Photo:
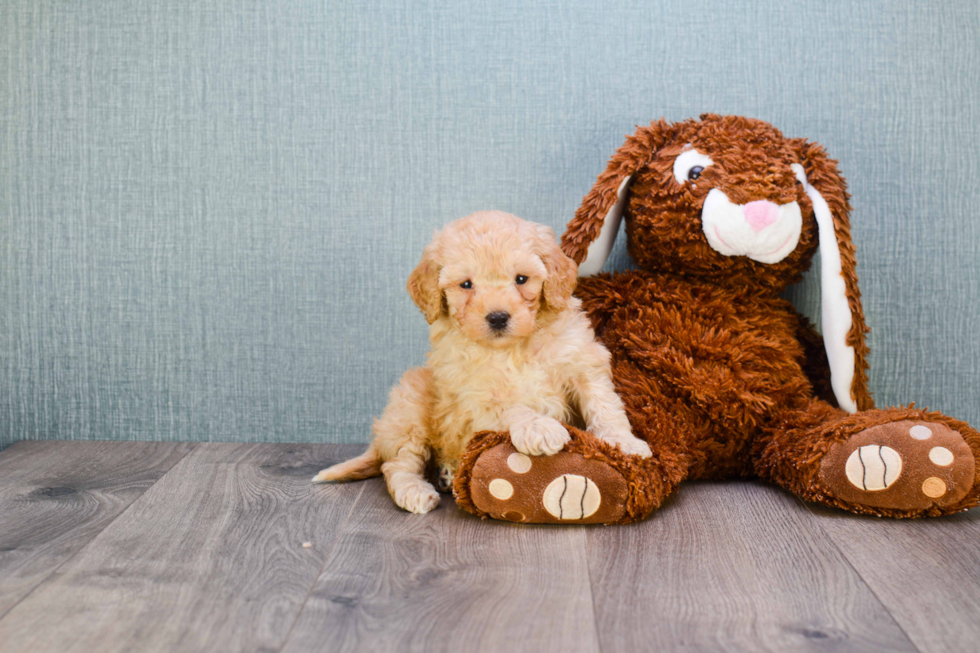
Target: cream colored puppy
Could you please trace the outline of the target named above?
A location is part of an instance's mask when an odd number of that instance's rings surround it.
[[[508,430],[515,449],[529,455],[551,455],[561,450],[570,437],[562,422],[579,424],[628,453],[651,456],[649,445],[633,436],[621,401],[613,389],[608,351],[597,340],[578,299],[571,296],[576,282],[576,264],[561,252],[551,229],[502,212],[486,211],[457,220],[435,235],[408,281],[408,291],[429,322],[431,347],[425,367],[410,369],[392,391],[384,414],[374,422],[374,440],[363,455],[319,472],[313,482],[355,480],[383,474],[395,503],[410,512],[425,513],[437,506],[440,496],[423,475],[431,455],[435,455],[441,489],[449,490],[456,467],[473,433]]]

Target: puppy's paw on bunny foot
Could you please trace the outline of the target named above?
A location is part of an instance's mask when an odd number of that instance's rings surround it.
[[[623,437],[608,437],[602,436],[601,439],[615,446],[621,451],[629,455],[636,455],[642,458],[650,458],[652,455],[652,451],[648,443],[631,435]]]
[[[512,445],[521,453],[532,456],[553,455],[561,451],[570,440],[570,436],[566,428],[559,422],[552,418],[542,416],[527,420],[523,420],[511,425],[510,434]]]
[[[409,512],[420,514],[428,513],[439,505],[440,497],[434,487],[427,483],[410,483],[398,487],[391,493],[396,505]]]

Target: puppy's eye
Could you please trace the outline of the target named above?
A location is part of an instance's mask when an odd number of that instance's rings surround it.
[[[688,149],[678,155],[674,162],[673,169],[674,177],[678,184],[681,184],[698,179],[703,173],[705,169],[713,164],[712,158],[693,149]]]
[[[472,289],[473,285],[471,281],[470,280],[466,280],[460,284],[460,287],[464,289]]]
[[[525,284],[528,280],[528,277],[524,275],[518,275],[515,280],[517,285],[521,285]]]

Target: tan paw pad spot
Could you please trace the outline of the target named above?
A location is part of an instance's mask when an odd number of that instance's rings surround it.
[[[543,498],[544,507],[553,517],[563,520],[573,520],[584,519],[592,515],[599,509],[601,502],[601,494],[596,484],[586,477],[573,474],[565,474],[554,479],[545,490]]]
[[[925,480],[922,485],[922,493],[931,498],[939,498],[945,494],[947,488],[945,483],[942,479],[935,477],[930,477]]]
[[[936,465],[945,467],[951,465],[954,461],[954,455],[947,447],[933,447],[929,452],[928,456],[931,462]]]
[[[505,500],[510,499],[513,495],[514,489],[511,483],[503,479],[498,478],[491,481],[488,488],[491,495],[498,500]]]
[[[909,429],[909,433],[914,439],[921,440],[928,440],[932,435],[932,430],[923,425],[914,425]]]
[[[527,472],[531,469],[532,463],[530,457],[522,453],[517,452],[509,455],[507,459],[507,464],[510,469],[516,473],[523,474]]]
[[[848,480],[854,487],[867,491],[879,491],[888,488],[900,477],[902,468],[902,458],[894,449],[881,445],[867,445],[854,450],[847,460],[845,467],[845,473]]]

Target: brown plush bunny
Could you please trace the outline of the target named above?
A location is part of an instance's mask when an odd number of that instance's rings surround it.
[[[768,123],[741,117],[706,115],[676,124],[659,121],[639,130],[617,151],[569,225],[561,246],[580,266],[578,291],[599,338],[612,353],[615,384],[626,406],[634,434],[651,444],[652,458],[631,457],[575,428],[567,448],[554,456],[535,458],[530,469],[511,469],[507,463],[511,449],[507,433],[484,433],[473,441],[454,481],[458,504],[479,515],[522,522],[625,523],[648,516],[682,480],[757,476],[812,501],[864,514],[897,517],[938,516],[968,509],[980,503],[980,484],[976,484],[980,434],[964,422],[913,407],[876,409],[867,387],[865,324],[856,274],[845,180],[820,145],[786,137]],[[823,340],[779,293],[800,279],[820,245]],[[640,270],[592,276],[602,267],[624,214],[630,253]],[[516,490],[504,500],[487,491],[494,478],[506,478]]]

